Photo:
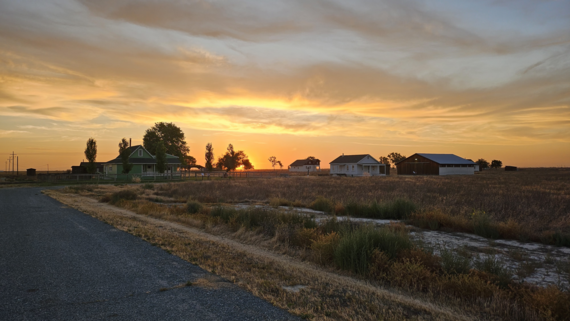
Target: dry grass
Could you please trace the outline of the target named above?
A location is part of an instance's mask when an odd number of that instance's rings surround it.
[[[370,284],[364,281],[332,272],[327,269],[261,248],[237,242],[227,238],[213,235],[197,229],[136,214],[130,211],[113,207],[95,200],[77,195],[63,194],[58,191],[48,190],[44,192],[67,205],[78,209],[121,230],[131,233],[184,259],[224,278],[277,306],[306,319],[327,320],[397,320],[406,319],[429,320],[467,320],[472,319],[462,313],[430,303],[415,297],[398,294]],[[295,293],[284,290],[282,286],[292,286],[305,284],[307,288]],[[160,214],[153,214],[164,219],[175,217],[164,209]],[[183,219],[184,223],[200,225],[199,220],[189,220]],[[212,281],[204,282],[199,285],[206,286]],[[241,229],[236,234],[245,232]]]
[[[342,214],[350,204],[359,204],[368,206],[374,202],[383,203],[403,199],[415,204],[421,213],[431,216],[428,221],[434,229],[439,224],[446,228],[469,232],[475,232],[471,219],[474,213],[487,213],[498,237],[539,241],[546,243],[570,246],[570,169],[528,169],[517,172],[487,171],[474,176],[411,177],[332,178],[328,177],[298,177],[255,180],[214,181],[202,183],[184,183],[163,185],[158,189],[161,195],[181,199],[192,198],[204,203],[230,202],[235,203],[252,201],[269,202],[273,205],[286,205],[312,207]]]
[[[141,200],[131,201],[119,200],[117,205],[145,215],[204,229],[210,233],[219,234],[257,246],[244,248],[242,244],[231,242],[231,246],[241,248],[244,256],[259,255],[261,247],[265,249],[261,257],[288,262],[290,270],[271,264],[272,271],[267,271],[268,266],[257,270],[225,252],[214,252],[206,255],[207,264],[198,256],[197,261],[190,261],[211,270],[213,262],[231,262],[234,273],[232,277],[247,272],[253,272],[247,282],[256,285],[249,290],[281,307],[287,307],[294,313],[307,317],[312,315],[321,318],[332,316],[339,319],[373,319],[378,310],[371,307],[364,309],[359,305],[364,304],[367,294],[358,290],[350,294],[351,300],[342,304],[338,302],[335,292],[329,289],[334,279],[358,281],[344,276],[345,272],[330,273],[330,267],[333,263],[339,268],[355,272],[362,277],[375,280],[405,291],[414,297],[431,302],[461,309],[470,314],[486,319],[498,317],[509,320],[565,320],[570,314],[570,293],[554,288],[546,289],[512,283],[508,275],[494,262],[480,262],[480,271],[470,270],[459,256],[450,253],[440,258],[410,245],[406,235],[408,230],[401,224],[393,224],[387,230],[376,232],[367,228],[362,229],[357,226],[344,226],[334,220],[315,228],[305,219],[285,216],[277,219],[278,214],[259,211],[241,211],[204,208],[197,214],[189,215],[185,209],[177,207],[169,207]],[[429,313],[440,318],[449,316],[450,311],[440,316],[442,309],[424,308],[430,306],[420,301],[407,299],[403,309],[399,298],[395,306],[388,304],[387,308],[394,318],[416,316],[427,319]],[[311,284],[310,288],[318,290],[300,293],[311,296],[299,301],[276,304],[275,294],[283,289],[278,286],[268,287],[267,280],[278,281],[280,285]],[[291,280],[300,280],[298,274],[306,273],[308,268],[315,274],[327,274],[326,285],[323,280],[308,281],[305,276],[302,282],[291,283]],[[180,235],[162,235],[160,243],[146,233],[140,234],[138,229],[134,233],[158,245],[171,242]],[[325,266],[324,270],[297,261],[291,257],[311,260]],[[420,305],[424,311],[418,314],[409,314],[410,301],[415,309]],[[313,305],[307,306],[307,302],[315,302],[315,295],[322,308],[316,311]],[[269,248],[291,256],[283,257],[266,251]],[[145,216],[144,221],[171,227],[163,221],[155,222]],[[84,200],[82,206],[89,203],[93,206],[105,207],[105,205]],[[102,215],[121,210],[106,208]],[[165,248],[170,251],[181,253],[189,250]],[[193,229],[191,234],[205,234]],[[367,289],[372,288],[381,291],[378,287],[367,285]],[[202,254],[212,250],[209,246]],[[127,194],[124,190],[116,193]],[[219,265],[213,270],[218,272]],[[137,216],[131,213],[126,216]],[[357,260],[350,259],[355,255]]]

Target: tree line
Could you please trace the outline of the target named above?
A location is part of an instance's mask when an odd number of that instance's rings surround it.
[[[156,162],[156,170],[160,173],[164,173],[168,167],[167,158],[167,154],[178,157],[182,166],[191,166],[196,165],[196,160],[193,156],[189,155],[190,149],[187,145],[183,131],[173,123],[158,122],[152,127],[146,130],[143,139],[143,147],[150,153],[155,156]],[[215,168],[217,169],[229,171],[242,167],[247,170],[255,168],[244,151],[240,150],[236,151],[231,143],[227,146],[226,152],[215,161],[214,154],[214,149],[211,143],[206,144],[205,158],[206,162],[205,166],[206,170],[211,171]],[[88,138],[84,153],[88,163],[86,167],[89,173],[96,173],[97,143],[94,138]],[[127,174],[132,170],[133,165],[128,161],[131,154],[130,144],[126,138],[122,138],[118,145],[119,149],[119,156],[121,159],[123,168],[122,173]]]

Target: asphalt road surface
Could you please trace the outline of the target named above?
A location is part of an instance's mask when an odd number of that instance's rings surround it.
[[[288,320],[297,318],[230,283],[223,283],[223,287],[211,288],[190,286],[164,290],[200,278],[208,277],[209,273],[138,238],[114,228],[74,209],[68,207],[40,193],[41,188],[18,188],[14,189],[0,189],[0,320],[250,320]]]

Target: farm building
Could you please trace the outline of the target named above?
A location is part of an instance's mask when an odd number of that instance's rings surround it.
[[[307,159],[297,160],[291,164],[289,166],[289,171],[292,172],[313,172],[320,171],[320,159],[308,158]]]
[[[358,155],[343,155],[330,162],[330,174],[336,176],[386,176],[386,165],[382,164],[373,157],[368,154]]]
[[[475,170],[475,163],[470,160],[462,158],[453,154],[437,154],[417,153],[397,163],[396,164],[398,175],[473,175]]]
[[[158,172],[156,168],[157,161],[155,156],[151,154],[141,145],[138,145],[129,147],[129,163],[134,164],[129,174],[135,174],[143,176],[149,176],[158,175]],[[122,160],[120,156],[106,163],[104,167],[106,175],[114,175],[121,174],[123,169]],[[166,154],[166,159],[167,167],[166,174],[177,173],[181,165],[180,159],[174,155]]]

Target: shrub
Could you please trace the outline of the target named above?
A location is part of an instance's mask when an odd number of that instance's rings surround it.
[[[286,199],[282,198],[274,197],[275,198],[271,198],[269,202],[270,206],[276,207],[281,206],[290,206],[292,203]]]
[[[445,248],[441,248],[440,250],[441,264],[442,268],[446,273],[451,274],[464,274],[468,273],[471,267],[471,259],[467,257],[462,256],[457,253]]]
[[[187,212],[191,214],[195,214],[199,212],[203,207],[201,203],[197,201],[192,200],[188,200],[187,204],[186,205]]]
[[[111,194],[106,194],[101,197],[100,202],[109,203],[111,200]]]
[[[111,198],[110,202],[111,204],[115,204],[119,202],[121,200],[136,200],[137,198],[137,193],[132,190],[128,189],[125,189],[111,194]]]
[[[309,207],[314,210],[321,211],[328,213],[332,213],[334,209],[334,203],[328,199],[323,197],[318,197],[316,200],[311,203]]]
[[[412,244],[407,234],[401,233],[396,233],[386,228],[375,229],[371,226],[365,226],[348,233],[341,238],[335,252],[335,263],[339,268],[352,271],[359,274],[366,274],[370,263],[373,251],[376,249],[386,253],[389,258],[395,258],[400,251],[411,248]]]
[[[369,204],[365,204],[354,201],[350,201],[345,204],[343,209],[345,213],[351,216],[367,218],[386,219],[395,219],[400,220],[408,218],[412,213],[416,211],[417,207],[413,202],[405,199],[395,199],[397,200],[380,203],[374,201]]]
[[[133,180],[131,181],[135,183],[139,183],[141,182],[141,178],[138,176],[132,176],[131,180]]]
[[[309,248],[313,242],[314,241],[318,238],[317,230],[314,228],[300,228],[302,229],[297,229],[293,234],[290,240],[291,245],[303,248]]]
[[[142,187],[143,189],[147,189],[150,190],[154,189],[154,184],[149,183],[145,183]]]
[[[486,258],[475,260],[474,267],[481,271],[488,273],[494,276],[494,280],[498,285],[502,287],[506,287],[512,280],[513,274],[508,268],[504,267],[504,263],[493,256],[487,256]]]
[[[319,234],[316,239],[312,241],[311,247],[314,261],[320,264],[325,265],[333,262],[334,257],[334,253],[340,238],[336,232],[332,232],[326,235]]]
[[[480,236],[493,239],[497,239],[500,235],[498,230],[493,226],[490,216],[486,213],[477,211],[472,214],[472,216],[474,233]]]

